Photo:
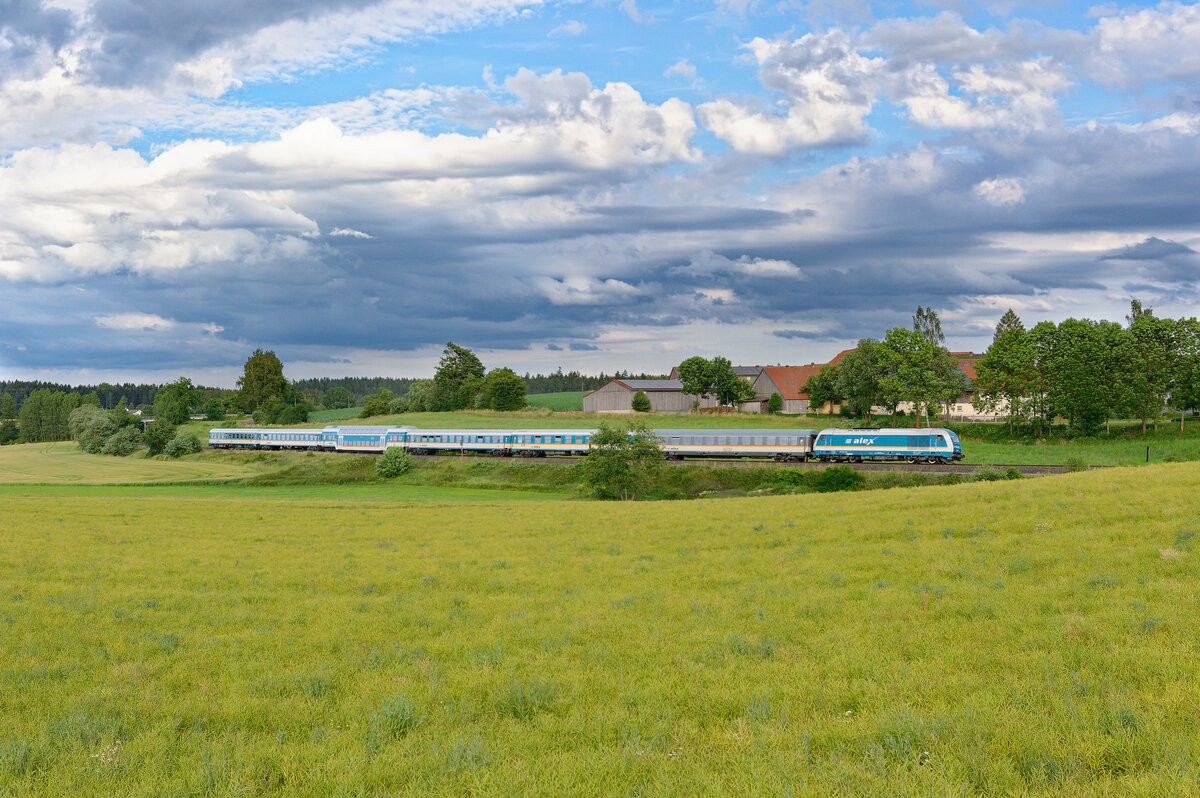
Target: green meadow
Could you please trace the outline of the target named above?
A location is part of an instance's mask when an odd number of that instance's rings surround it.
[[[1187,463],[1022,480],[858,493],[622,504],[425,494],[367,488],[8,486],[0,499],[0,796],[243,795],[1185,795],[1200,792],[1200,738],[1195,734],[1200,628],[1200,470]]]

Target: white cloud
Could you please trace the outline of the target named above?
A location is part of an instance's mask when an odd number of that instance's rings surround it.
[[[981,198],[992,205],[1001,206],[1008,206],[1020,204],[1025,198],[1025,190],[1021,180],[1013,178],[998,178],[982,181],[975,186],[974,191]]]
[[[693,81],[697,78],[697,73],[696,67],[690,63],[687,58],[682,58],[663,72],[663,77],[669,77],[678,76]]]
[[[534,282],[541,293],[554,305],[605,305],[621,303],[644,293],[646,289],[637,287],[623,281],[614,279],[599,280],[594,278],[579,276],[571,276],[560,280],[548,277],[536,278]]]
[[[577,20],[572,20],[550,30],[548,34],[549,37],[572,37],[579,36],[587,30],[587,25]]]
[[[671,271],[676,274],[707,275],[723,274],[730,275],[745,275],[753,277],[784,277],[796,279],[805,279],[804,275],[796,265],[785,260],[760,258],[745,255],[732,259],[709,250],[704,250],[692,256],[686,266],[676,267]]]
[[[116,330],[140,330],[147,331],[171,329],[176,326],[176,322],[153,314],[139,313],[126,313],[95,317],[95,321],[98,326]]]
[[[329,235],[332,237],[348,237],[362,239],[370,239],[374,237],[361,231],[350,228],[338,227],[330,231]]]

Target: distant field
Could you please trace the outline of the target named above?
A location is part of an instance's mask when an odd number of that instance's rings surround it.
[[[1007,482],[850,494],[614,506],[580,502],[415,502],[374,494],[329,496],[154,489],[62,488],[58,494],[5,490],[0,521],[0,795],[783,795],[1193,795],[1200,791],[1200,738],[1194,733],[1200,625],[1195,586],[1200,545],[1200,472],[1192,465],[1166,465]]]
[[[73,442],[25,444],[0,447],[0,483],[61,483],[80,484],[165,482],[230,479],[254,475],[257,470],[244,464],[206,459],[164,460],[150,459],[137,455],[126,458],[86,454]]]
[[[582,404],[583,392],[554,392],[556,393],[535,394],[527,396],[527,402],[531,407],[546,408],[556,411],[582,411]]]

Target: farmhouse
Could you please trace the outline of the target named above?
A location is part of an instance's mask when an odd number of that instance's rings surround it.
[[[643,391],[650,401],[651,412],[664,413],[689,413],[698,399],[695,395],[684,393],[682,383],[679,379],[614,379],[583,397],[583,410],[587,412],[608,413],[632,413],[632,400],[637,391]],[[699,400],[699,407],[716,407],[716,401],[709,396]]]

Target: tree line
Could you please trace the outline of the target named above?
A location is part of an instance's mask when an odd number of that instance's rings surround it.
[[[405,393],[398,396],[386,388],[364,399],[359,415],[363,418],[380,415],[410,412],[440,412],[471,408],[504,411],[523,409],[526,404],[526,387],[524,381],[509,368],[502,367],[486,371],[482,362],[471,350],[448,341],[439,362],[439,366],[433,378],[414,381]]]
[[[1075,435],[1093,435],[1108,427],[1111,418],[1140,418],[1143,435],[1168,410],[1178,412],[1181,430],[1185,413],[1200,407],[1200,323],[1194,318],[1160,318],[1135,298],[1124,324],[1109,321],[1071,318],[1057,324],[1043,320],[1027,330],[1011,308],[997,324],[991,346],[977,364],[975,407],[1005,415],[1013,432],[1018,425],[1027,425],[1037,434],[1048,428],[1055,417],[1062,418]]]

